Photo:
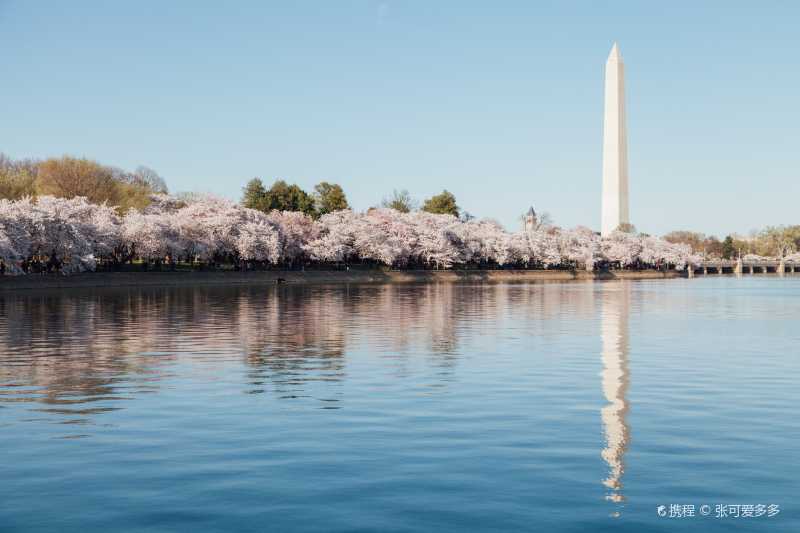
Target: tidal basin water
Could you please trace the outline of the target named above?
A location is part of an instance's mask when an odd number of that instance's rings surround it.
[[[325,531],[800,531],[800,385],[800,277],[750,277],[683,280],[546,284],[454,284],[70,290],[0,293],[0,531]],[[715,505],[779,505],[777,516],[716,518]],[[695,517],[658,516],[661,505],[695,505]],[[700,516],[701,505],[710,505],[710,516]]]

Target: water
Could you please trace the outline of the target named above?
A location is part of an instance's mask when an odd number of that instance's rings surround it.
[[[485,285],[426,284],[334,287],[186,288],[4,293],[0,299],[0,531],[632,531],[799,531],[800,435],[798,368],[800,278],[718,278],[645,282]],[[777,504],[781,513],[769,518],[715,518],[715,504]],[[696,505],[694,518],[659,517],[656,508],[673,504]],[[698,516],[701,504],[710,505],[711,516]]]

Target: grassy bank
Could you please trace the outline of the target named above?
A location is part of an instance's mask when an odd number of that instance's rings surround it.
[[[683,272],[637,271],[606,271],[594,272],[555,270],[414,271],[273,271],[235,272],[153,272],[84,273],[70,276],[52,275],[5,276],[0,279],[0,291],[51,288],[150,286],[237,285],[286,283],[291,284],[387,283],[454,282],[513,282],[629,279],[657,279],[682,277]]]

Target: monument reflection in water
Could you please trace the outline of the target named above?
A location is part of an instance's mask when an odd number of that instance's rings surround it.
[[[610,490],[606,496],[608,500],[619,503],[624,501],[622,478],[625,470],[624,457],[630,438],[630,430],[627,420],[629,406],[626,396],[629,384],[629,368],[628,364],[629,346],[629,329],[628,324],[630,296],[630,287],[627,283],[610,287],[602,292],[601,309],[601,333],[602,345],[601,356],[603,365],[602,376],[602,389],[608,404],[601,409],[601,415],[605,440],[605,447],[601,454],[608,466],[608,475],[602,483]]]

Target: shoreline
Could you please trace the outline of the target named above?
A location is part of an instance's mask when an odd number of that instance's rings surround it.
[[[135,286],[164,287],[285,284],[289,285],[334,284],[426,283],[433,282],[461,283],[466,282],[525,282],[548,281],[577,281],[659,279],[670,279],[687,277],[684,271],[597,271],[593,272],[561,270],[483,270],[461,271],[446,270],[436,271],[385,271],[352,270],[348,271],[262,271],[240,272],[230,271],[166,272],[90,272],[66,276],[54,274],[0,277],[0,291],[70,288],[131,287]]]

